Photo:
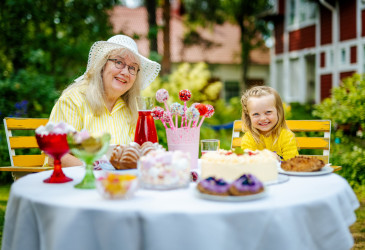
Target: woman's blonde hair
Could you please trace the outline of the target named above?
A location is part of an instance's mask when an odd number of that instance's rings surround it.
[[[73,83],[68,86],[62,93],[66,93],[76,87],[81,86],[85,86],[84,94],[86,99],[92,110],[96,116],[100,116],[105,109],[104,104],[105,91],[102,77],[103,71],[107,62],[110,56],[115,55],[122,57],[129,57],[133,59],[140,65],[139,57],[135,57],[133,53],[126,49],[117,49],[111,51],[108,53],[93,65],[90,68],[86,73],[84,79]],[[135,82],[129,90],[120,97],[125,101],[125,102],[130,111],[132,120],[128,122],[132,125],[131,126],[135,125],[137,121],[138,115],[137,105],[135,100],[137,96],[140,96],[141,88],[141,82],[138,74],[137,74]]]
[[[285,116],[282,101],[280,96],[276,90],[270,87],[264,86],[256,86],[249,89],[243,94],[241,98],[242,110],[242,119],[243,123],[242,128],[245,131],[249,131],[252,133],[253,137],[257,144],[261,144],[260,137],[260,133],[257,129],[253,127],[250,117],[249,112],[247,105],[250,97],[260,97],[264,96],[273,95],[275,100],[275,107],[277,111],[278,119],[277,123],[270,132],[269,134],[275,137],[274,144],[275,144],[280,134],[281,129],[288,129],[285,119]]]

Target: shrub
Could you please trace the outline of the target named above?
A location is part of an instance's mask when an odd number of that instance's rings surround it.
[[[365,128],[365,81],[364,77],[358,74],[354,74],[354,75],[343,80],[343,82],[341,86],[332,89],[332,94],[330,98],[326,98],[321,104],[315,106],[315,110],[313,114],[322,118],[323,119],[329,119],[337,125],[350,125],[351,130],[356,130],[360,128]]]
[[[331,144],[331,163],[334,165],[341,165],[342,169],[339,173],[348,180],[352,186],[365,185],[365,144],[363,140],[363,130],[365,127],[365,77],[355,73],[354,75],[343,80],[341,86],[332,89],[332,93],[331,97],[326,99],[320,104],[316,105],[313,114],[323,119],[327,119],[331,120],[334,128]]]
[[[40,117],[38,118],[48,117],[56,99],[58,96],[58,92],[56,91],[53,77],[39,74],[31,71],[22,70],[9,78],[0,80],[0,92],[5,98],[0,98],[0,118],[2,122],[4,117]],[[0,150],[1,154],[0,161],[0,166],[10,166],[10,159],[3,125],[1,123],[0,130]],[[0,181],[5,182],[11,180],[9,172],[0,172]]]

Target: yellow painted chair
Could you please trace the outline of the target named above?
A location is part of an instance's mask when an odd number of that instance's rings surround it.
[[[16,180],[18,175],[19,176],[29,173],[38,172],[53,169],[52,167],[47,167],[43,166],[45,158],[45,154],[43,154],[39,149],[39,153],[37,154],[33,152],[29,154],[22,153],[24,154],[17,153],[22,149],[26,149],[39,148],[34,133],[35,129],[42,125],[46,125],[49,119],[43,118],[5,118],[4,120],[5,132],[10,156],[11,166],[0,167],[0,171],[9,171],[13,172],[13,176]],[[29,135],[16,135],[20,131],[26,131],[34,131],[28,133]]]
[[[331,121],[327,120],[286,120],[289,129],[295,133],[300,132],[319,132],[323,133],[323,136],[317,136],[313,137],[307,136],[296,136],[297,141],[297,145],[300,155],[305,155],[300,153],[302,149],[317,149],[322,150],[322,155],[306,155],[304,156],[316,157],[321,159],[327,164],[329,163],[330,147]],[[241,142],[242,136],[244,132],[242,128],[242,120],[235,120],[233,126],[231,148],[233,149],[241,147]],[[340,170],[342,166],[331,166],[336,171]]]

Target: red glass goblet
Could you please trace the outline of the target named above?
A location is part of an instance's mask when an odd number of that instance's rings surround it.
[[[62,170],[61,164],[61,160],[62,156],[69,152],[69,148],[67,140],[67,134],[51,134],[46,135],[42,135],[36,134],[36,137],[39,148],[45,152],[48,155],[54,158],[54,171],[50,177],[44,180],[45,183],[63,183],[68,182],[73,180],[72,178],[66,177]]]

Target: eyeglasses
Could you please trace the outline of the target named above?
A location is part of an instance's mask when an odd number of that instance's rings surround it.
[[[124,62],[120,60],[116,59],[108,59],[109,61],[113,61],[115,65],[115,67],[119,69],[123,69],[127,66],[128,68],[129,73],[132,75],[136,75],[140,70],[141,69],[138,69],[134,66],[132,66],[128,65]]]

